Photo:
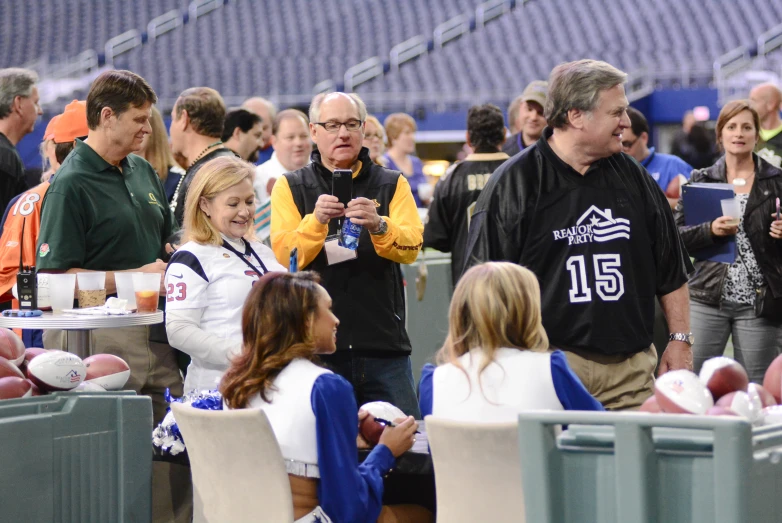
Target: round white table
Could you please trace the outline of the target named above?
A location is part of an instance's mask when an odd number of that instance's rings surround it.
[[[34,329],[57,329],[66,331],[67,351],[83,358],[91,355],[90,331],[97,329],[152,325],[163,323],[163,312],[159,310],[152,313],[134,313],[126,315],[112,315],[100,316],[45,312],[40,317],[28,317],[0,316],[0,327],[9,328]]]

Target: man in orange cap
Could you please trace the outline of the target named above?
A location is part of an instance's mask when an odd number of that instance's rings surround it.
[[[0,238],[0,245],[4,246],[0,253],[0,303],[13,299],[11,291],[16,281],[16,275],[19,269],[20,249],[22,249],[22,264],[34,266],[36,262],[36,248],[40,227],[42,202],[51,182],[47,180],[23,193],[10,203]],[[74,101],[67,105],[63,113],[54,117],[47,126],[44,137],[53,141],[55,158],[58,168],[73,148],[75,139],[87,136],[88,132],[85,101]],[[23,330],[21,334],[26,346],[43,347],[42,330]],[[12,308],[18,308],[18,303],[14,298]]]

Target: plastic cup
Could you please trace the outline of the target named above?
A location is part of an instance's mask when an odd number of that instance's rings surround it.
[[[434,190],[434,186],[428,182],[426,183],[420,183],[417,188],[418,196],[421,201],[426,201],[430,200],[433,196]]]
[[[133,273],[133,282],[135,294],[137,312],[155,312],[157,308],[162,274],[156,273]]]
[[[136,300],[133,279],[133,275],[140,273],[120,272],[115,272],[115,280],[118,298],[127,301],[127,309],[136,309]]]
[[[106,301],[105,278],[105,272],[81,272],[77,274],[79,307],[82,308],[100,306],[104,305]]]
[[[53,312],[58,313],[65,309],[69,309],[73,308],[74,296],[76,281],[76,274],[48,274],[49,296],[49,301]]]
[[[729,223],[729,225],[739,225],[741,214],[740,201],[734,197],[730,199],[725,199],[720,201],[722,209],[723,216],[729,216],[733,218]]]

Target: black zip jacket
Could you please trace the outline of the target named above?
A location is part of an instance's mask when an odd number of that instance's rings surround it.
[[[332,298],[334,313],[340,321],[337,338],[337,350],[369,352],[373,354],[399,355],[411,353],[411,344],[405,328],[405,305],[403,277],[400,264],[378,255],[366,227],[360,234],[357,259],[329,266],[324,248],[304,269],[319,272],[322,284]],[[379,216],[389,216],[391,203],[395,195],[401,173],[387,169],[372,162],[366,148],[362,148],[359,158],[362,164],[359,174],[353,178],[353,198],[364,197],[375,201]],[[312,214],[319,195],[331,193],[332,173],[322,165],[319,151],[312,152],[312,162],[299,170],[285,174],[294,202],[301,216]],[[328,236],[337,234],[339,221],[335,219],[328,223]]]
[[[752,154],[755,161],[755,180],[749,194],[744,217],[744,228],[764,279],[776,299],[782,297],[782,242],[769,236],[770,225],[773,220],[772,215],[776,210],[775,199],[782,196],[782,171],[756,155]],[[689,282],[689,292],[692,300],[708,305],[717,306],[720,302],[722,286],[730,264],[705,260],[694,262],[695,271],[691,276]],[[711,222],[685,227],[684,206],[681,198],[674,211],[675,219],[686,247],[690,253],[726,240],[711,234]],[[690,178],[690,183],[728,183],[724,155],[711,167],[693,171]]]

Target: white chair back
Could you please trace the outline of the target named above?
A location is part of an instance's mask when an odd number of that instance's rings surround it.
[[[293,521],[293,506],[290,484],[281,452],[267,417],[261,409],[244,409],[217,411],[199,409],[178,403],[172,403],[171,407],[185,442],[191,465],[194,494],[194,523],[262,523],[288,523]]]
[[[434,466],[437,501],[437,520],[450,523],[472,523],[480,521],[525,523],[525,516],[520,459],[518,423],[481,423],[452,421],[427,415],[425,425]]]

